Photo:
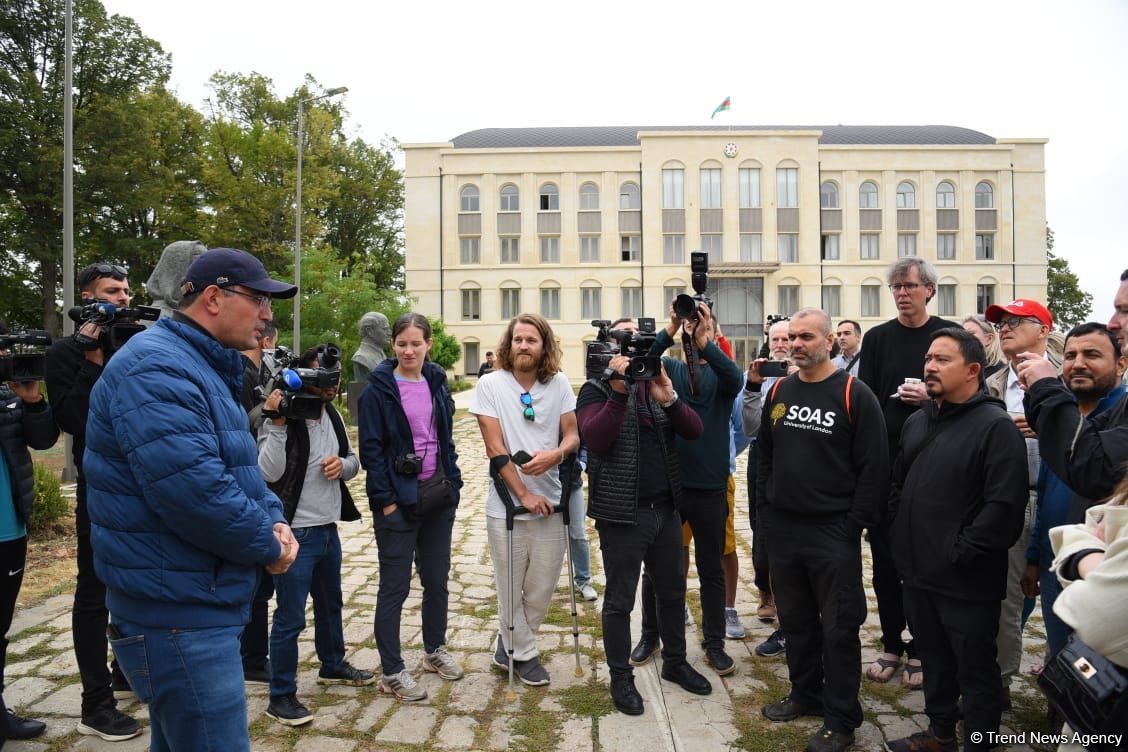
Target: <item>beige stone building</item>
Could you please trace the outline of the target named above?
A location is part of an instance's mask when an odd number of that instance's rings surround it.
[[[508,319],[520,311],[540,312],[549,319],[566,352],[565,371],[575,380],[583,379],[584,343],[594,338],[590,320],[651,315],[662,325],[672,296],[690,287],[690,251],[707,251],[710,261],[709,292],[724,330],[742,362],[760,347],[766,314],[788,314],[803,306],[821,306],[836,319],[857,319],[865,328],[896,315],[883,273],[897,256],[918,255],[933,261],[940,273],[939,290],[929,309],[953,318],[1014,297],[1046,298],[1044,139],[999,139],[968,129],[945,126],[705,127],[613,127],[481,129],[460,135],[448,143],[406,144],[406,285],[420,312],[441,316],[465,349],[460,373],[475,373],[486,351],[494,349]]]

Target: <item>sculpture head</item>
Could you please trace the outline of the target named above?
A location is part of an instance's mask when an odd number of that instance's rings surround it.
[[[194,260],[208,250],[200,241],[177,241],[170,244],[164,249],[159,260],[145,286],[147,291],[154,302],[163,301],[163,308],[170,312],[178,307],[181,297],[181,284],[188,268]]]
[[[370,312],[361,317],[359,324],[359,333],[363,341],[382,350],[386,348],[390,340],[390,327],[387,317],[379,312]]]

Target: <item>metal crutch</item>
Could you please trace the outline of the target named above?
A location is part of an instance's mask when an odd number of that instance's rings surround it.
[[[576,603],[574,581],[574,565],[572,556],[570,536],[570,498],[574,481],[574,470],[576,463],[576,454],[571,454],[566,456],[559,466],[558,470],[562,485],[560,508],[562,515],[567,549],[568,571],[568,589],[570,598],[575,660],[575,677],[583,677],[583,672],[580,655],[578,615]]]
[[[514,629],[513,556],[513,539],[514,519],[518,512],[509,489],[499,471],[510,461],[509,455],[500,455],[490,459],[490,475],[499,496],[506,510],[507,545],[508,549],[507,565],[508,617],[508,639],[505,646],[508,658],[508,678],[507,701],[512,703],[516,697],[514,686],[514,650],[513,645]]]

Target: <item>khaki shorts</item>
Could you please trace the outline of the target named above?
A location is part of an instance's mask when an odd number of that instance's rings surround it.
[[[728,477],[726,492],[728,508],[728,512],[726,520],[725,542],[723,555],[728,555],[736,552],[735,529],[735,478],[731,473]],[[693,536],[691,526],[687,523],[683,523],[683,547],[688,548]]]

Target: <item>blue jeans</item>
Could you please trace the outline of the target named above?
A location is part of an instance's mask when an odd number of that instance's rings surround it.
[[[1063,648],[1073,630],[1070,626],[1063,621],[1053,610],[1054,603],[1062,591],[1062,587],[1056,575],[1048,569],[1053,560],[1052,553],[1047,559],[1044,555],[1039,575],[1040,597],[1048,650],[1047,657],[1051,657]]]
[[[572,490],[569,502],[569,540],[570,554],[572,558],[574,583],[575,588],[580,588],[591,583],[590,564],[590,550],[585,523],[585,499],[582,483]]]
[[[306,627],[305,610],[307,598],[312,595],[315,624],[315,647],[324,671],[337,673],[344,661],[345,653],[342,619],[341,566],[342,554],[336,524],[292,529],[299,546],[297,558],[285,574],[274,576],[276,604],[270,638],[270,651],[272,670],[270,693],[273,698],[296,693],[296,675],[298,660],[297,638]]]
[[[175,752],[186,751],[245,752],[250,749],[240,647],[241,626],[189,629],[149,628],[123,621],[114,615],[113,622],[122,638],[109,641],[121,669],[140,700],[148,705],[151,722],[150,752]]]
[[[405,669],[401,654],[400,627],[402,607],[410,589],[413,563],[418,572],[423,591],[421,607],[422,631],[425,652],[431,653],[446,643],[448,612],[448,582],[450,566],[452,530],[457,507],[450,507],[421,520],[406,517],[400,507],[386,517],[380,509],[374,510],[374,528],[378,548],[379,578],[374,630],[383,674],[389,677]]]

